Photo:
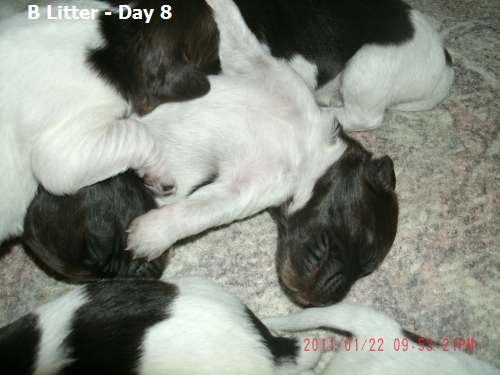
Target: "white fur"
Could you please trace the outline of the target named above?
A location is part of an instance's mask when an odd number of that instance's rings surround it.
[[[4,180],[0,187],[0,240],[21,234],[24,215],[39,182],[50,191],[57,194],[74,193],[80,188],[110,177],[130,168],[138,170],[139,175],[150,174],[157,179],[152,190],[161,190],[161,184],[174,185],[159,145],[139,119],[124,118],[130,114],[130,107],[114,88],[97,76],[85,62],[87,50],[102,45],[102,40],[98,27],[98,20],[47,20],[45,15],[46,7],[40,7],[41,18],[29,21],[26,13],[17,14],[0,20],[0,123],[0,174]],[[80,7],[106,9],[107,5],[99,1],[86,0],[63,3]]]
[[[418,111],[430,109],[442,101],[449,92],[453,79],[453,67],[446,65],[443,45],[441,37],[420,12],[412,10],[410,14],[415,31],[413,38],[404,44],[391,46],[365,45],[351,58],[344,69],[335,79],[316,90],[316,97],[319,103],[337,108],[339,104],[338,96],[340,92],[344,105],[333,110],[335,114],[346,131],[370,130],[381,126],[385,110],[389,108],[408,111]],[[311,75],[310,69],[303,76],[307,81]],[[308,82],[309,86],[315,86],[315,82]],[[303,70],[298,69],[302,75]]]
[[[245,308],[244,304],[232,294],[202,277],[189,276],[167,280],[179,287],[180,293],[170,313],[171,317],[153,326],[148,332],[143,342],[144,353],[140,361],[139,373],[148,375],[161,374],[185,375],[189,374],[206,375],[219,374],[217,375],[250,374],[268,375],[275,374],[305,374],[305,371],[314,367],[319,358],[319,354],[307,353],[300,358],[297,365],[290,363],[277,366],[260,336],[250,324],[244,312]]]
[[[42,306],[36,310],[39,320],[39,328],[42,333],[41,339],[39,345],[39,350],[33,375],[42,375],[56,373],[66,365],[73,361],[68,356],[62,343],[66,337],[71,324],[71,319],[76,310],[88,300],[80,288],[69,293],[63,298],[57,299],[48,304]]]
[[[312,369],[318,362],[321,353],[307,352],[300,348],[297,357],[282,357],[277,363],[264,339],[251,321],[246,311],[246,307],[236,296],[203,277],[195,276],[182,276],[167,281],[180,289],[172,295],[173,301],[165,307],[165,318],[146,329],[145,333],[137,336],[138,340],[129,342],[138,353],[137,367],[129,370],[145,375],[235,375],[313,375]],[[100,356],[88,345],[92,342],[105,343],[116,345],[118,358],[122,355],[124,334],[135,332],[134,327],[122,326],[114,315],[88,310],[94,306],[93,295],[80,287],[55,300],[44,305],[35,312],[42,337],[38,346],[33,375],[55,374],[74,360],[84,363]],[[108,337],[90,336],[85,329],[90,323],[81,317],[85,314],[102,314],[98,323],[109,327]],[[120,314],[128,325],[138,311],[132,310],[127,316],[127,300],[118,306],[112,299],[107,302],[113,311],[124,309]],[[78,339],[64,343],[75,328]],[[151,297],[160,304],[161,296],[156,294]],[[74,312],[81,307],[78,316]],[[16,329],[26,328],[18,325]],[[296,341],[300,347],[302,341]],[[107,363],[104,357],[102,363]]]
[[[444,351],[442,346],[438,348],[435,344],[430,351],[427,347],[421,352],[422,345],[409,341],[408,351],[403,350],[402,341],[405,337],[399,324],[384,314],[364,306],[345,303],[341,303],[325,308],[312,308],[287,316],[270,317],[262,319],[263,323],[269,328],[275,330],[299,331],[324,327],[328,327],[351,332],[358,341],[358,347],[357,351],[353,340],[349,352],[342,345],[340,351],[334,353],[323,374],[328,375],[347,373],[355,375],[401,375],[425,374],[434,375],[500,375],[500,370],[488,364],[478,360],[466,353],[458,351],[453,351],[453,346],[449,344],[448,353]],[[399,340],[400,350],[396,351],[394,340]],[[378,352],[379,344],[383,350]]]
[[[305,81],[311,91],[313,91],[316,87],[316,78],[318,71],[316,66],[308,61],[301,55],[295,55],[288,63],[292,69],[296,71]]]
[[[155,258],[179,239],[199,233],[211,227],[229,223],[256,213],[268,207],[278,205],[293,196],[290,212],[300,209],[309,199],[316,181],[342,154],[347,146],[336,136],[337,125],[329,111],[321,111],[304,81],[283,61],[276,60],[265,51],[247,27],[234,3],[229,0],[208,0],[208,4],[212,6],[220,32],[220,58],[224,75],[210,78],[211,90],[208,95],[188,102],[165,104],[141,119],[164,146],[167,159],[178,185],[176,196],[158,200],[164,206],[135,219],[129,229],[128,248],[134,250],[135,256]],[[188,196],[190,189],[213,172],[219,173],[216,181]]]

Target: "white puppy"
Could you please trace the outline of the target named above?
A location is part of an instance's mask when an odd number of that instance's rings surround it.
[[[331,356],[333,357],[322,374],[329,375],[341,373],[347,373],[355,375],[416,375],[420,374],[439,375],[500,375],[500,370],[484,362],[478,360],[465,352],[465,343],[461,343],[459,339],[437,342],[422,338],[402,329],[398,323],[383,313],[363,306],[345,303],[341,303],[325,308],[311,308],[292,315],[272,317],[262,319],[263,323],[270,329],[275,330],[298,331],[320,328],[332,328],[351,333],[350,341],[338,342],[320,340],[316,348],[320,351],[325,350],[339,350]],[[304,341],[310,345],[307,349],[312,351],[314,338]]]
[[[209,70],[217,58],[218,34],[210,9],[203,0],[195,0],[189,6],[178,0],[175,5],[179,17],[174,17],[171,22],[161,22],[159,0],[132,3],[157,8],[150,22],[119,19],[114,5],[104,1],[55,1],[49,2],[53,7],[51,11],[44,4],[32,9],[37,13],[24,12],[0,18],[0,160],[0,174],[3,180],[0,186],[0,242],[9,237],[21,234],[25,212],[40,182],[47,190],[56,194],[74,193],[81,187],[95,183],[131,168],[135,169],[157,195],[175,192],[175,183],[159,144],[138,117],[130,118],[132,112],[143,116],[161,103],[174,100],[184,100],[204,95],[210,87],[203,69]],[[57,16],[57,4],[63,4],[69,8],[86,9],[97,17],[86,19],[63,16],[59,19],[48,19]],[[104,11],[112,11],[113,15],[105,16]],[[4,9],[5,15],[11,11]]]

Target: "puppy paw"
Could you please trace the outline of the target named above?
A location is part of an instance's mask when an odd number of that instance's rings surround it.
[[[165,196],[175,194],[177,190],[177,186],[174,179],[170,175],[162,177],[152,173],[145,173],[142,178],[144,183],[146,187],[152,191],[154,195],[159,196]]]
[[[175,194],[177,190],[177,185],[173,177],[170,173],[166,168],[142,168],[137,171],[138,175],[142,178],[145,186],[152,191],[154,195],[159,196],[165,196]],[[158,171],[164,170],[165,171],[162,173]]]
[[[168,235],[168,229],[164,224],[160,214],[160,209],[155,209],[133,220],[129,227],[126,231],[128,234],[126,251],[132,251],[134,259],[139,258],[147,258],[148,261],[155,259],[164,253],[174,242]]]

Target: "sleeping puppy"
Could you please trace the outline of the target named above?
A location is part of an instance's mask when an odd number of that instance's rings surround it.
[[[134,171],[130,170],[122,174],[81,189],[74,195],[57,196],[50,194],[41,185],[27,212],[22,239],[39,259],[51,270],[67,279],[74,281],[88,281],[111,277],[145,277],[160,278],[168,260],[168,252],[151,262],[141,259],[132,259],[131,254],[122,250],[126,247],[126,234],[124,230],[133,219],[157,207],[152,193],[143,184]]]
[[[314,374],[311,369],[317,364],[320,353],[308,353],[304,351],[299,338],[274,337],[254,314],[235,296],[204,278],[191,276],[176,278],[166,282],[145,279],[123,280],[107,280],[80,287],[10,324],[0,329],[0,368],[7,374],[114,374],[175,375],[186,374],[209,375],[229,375]]]
[[[203,0],[182,1],[174,0],[170,3],[177,15],[167,20],[160,18],[162,1],[141,0],[124,2],[136,7],[156,9],[148,24],[142,19],[120,19],[116,11],[119,1],[64,1],[49,1],[53,8],[49,15],[45,5],[38,6],[39,19],[29,19],[27,11],[0,19],[0,148],[0,175],[8,176],[0,186],[0,241],[22,234],[25,212],[40,183],[49,191],[56,194],[74,193],[80,188],[105,179],[132,168],[158,196],[175,192],[175,182],[158,142],[139,119],[161,103],[192,99],[206,94],[211,86],[205,75],[217,71],[218,32],[210,9]],[[47,17],[56,17],[58,4],[80,9],[97,10],[95,19],[75,19],[65,16],[56,20]],[[104,16],[105,11],[114,12],[109,16]],[[138,114],[133,119],[131,113]]]
[[[449,91],[453,78],[451,57],[443,46],[442,39],[421,13],[399,0],[318,0],[305,2],[300,0],[235,0],[252,32],[269,48],[273,56],[284,59],[303,77],[321,105],[334,107],[334,112],[346,130],[364,130],[373,129],[381,125],[386,108],[415,111],[430,109],[442,101]]]
[[[422,338],[401,328],[399,324],[387,315],[364,306],[342,303],[325,308],[311,308],[292,315],[263,318],[263,323],[270,329],[275,330],[298,331],[320,328],[330,328],[340,330],[351,334],[350,341],[337,342],[333,344],[333,349],[339,351],[335,353],[322,374],[329,375],[344,373],[356,375],[411,375],[415,374],[444,375],[500,375],[500,370],[488,364],[476,359],[467,353],[462,352],[465,348],[464,343],[457,344],[450,341],[438,342]],[[322,339],[319,343],[319,350],[331,350],[331,341],[326,339],[326,346]],[[309,339],[304,342],[310,342],[314,339]],[[307,350],[311,350],[311,344]]]
[[[134,256],[154,259],[179,240],[211,228],[244,218],[270,207],[279,227],[277,262],[278,273],[283,287],[293,300],[304,305],[322,305],[341,300],[359,277],[376,269],[388,253],[396,235],[398,210],[393,164],[389,156],[375,157],[357,142],[344,134],[328,108],[319,108],[303,80],[284,62],[269,55],[249,30],[233,2],[229,0],[210,0],[209,4],[214,8],[221,38],[219,53],[224,74],[210,77],[211,91],[205,96],[188,102],[163,104],[141,119],[151,133],[164,146],[164,154],[178,185],[176,194],[156,200],[162,207],[154,209],[134,220],[129,228],[127,243]],[[48,211],[26,221],[35,227],[42,220],[49,222],[60,211],[54,210],[52,214]],[[65,209],[82,213],[79,200]],[[85,205],[96,205],[98,201],[86,200]],[[115,211],[123,210],[123,206],[116,204]],[[117,233],[127,228],[116,228]],[[54,251],[49,245],[45,251]],[[85,212],[97,212],[87,208]]]
[[[389,156],[375,157],[357,142],[344,134],[330,109],[318,107],[304,80],[283,61],[273,58],[261,45],[247,27],[234,3],[230,0],[207,0],[213,9],[220,35],[219,54],[224,75],[211,77],[211,93],[189,102],[164,104],[143,118],[152,134],[163,143],[167,159],[178,184],[177,195],[158,199],[163,206],[135,219],[129,228],[128,247],[136,256],[154,259],[178,240],[201,232],[209,228],[244,218],[270,207],[279,227],[277,262],[278,273],[284,289],[296,302],[306,305],[325,305],[341,300],[359,277],[376,269],[388,253],[396,235],[398,210],[393,163]]]

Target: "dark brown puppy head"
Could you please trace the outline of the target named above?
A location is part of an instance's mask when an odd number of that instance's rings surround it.
[[[312,197],[302,209],[292,213],[287,212],[288,203],[271,211],[278,221],[278,235],[277,268],[281,284],[289,296],[298,304],[321,306],[334,303],[343,299],[357,279],[375,270],[383,260],[391,248],[396,234],[398,215],[398,200],[394,191],[396,183],[392,160],[387,156],[375,158],[356,141],[345,135],[340,135],[347,145],[347,149],[339,160],[332,165],[316,183]]]
[[[168,262],[168,252],[151,262],[141,259],[132,260],[130,253],[125,251],[127,237],[125,231],[133,219],[157,207],[156,203],[150,191],[144,187],[141,181],[132,170],[123,174],[81,189],[74,195],[56,196],[49,193],[43,187],[39,187],[38,193],[30,205],[25,219],[23,240],[38,258],[51,270],[67,279],[74,281],[88,281],[114,277],[140,277],[159,278]]]
[[[115,6],[128,4],[132,8],[141,9],[155,9],[149,23],[145,23],[145,15],[140,19],[134,19],[132,15],[126,19],[119,19],[119,13],[115,10],[112,15],[105,16],[104,12],[100,12],[100,29],[105,42],[100,47],[89,51],[88,61],[98,74],[111,83],[132,106],[135,112],[144,116],[163,102],[190,100],[204,95],[211,89],[206,74],[216,73],[221,69],[218,57],[219,34],[211,9],[204,0],[169,0],[170,11],[163,7],[166,2],[157,0],[144,0],[128,1],[106,0]]]

